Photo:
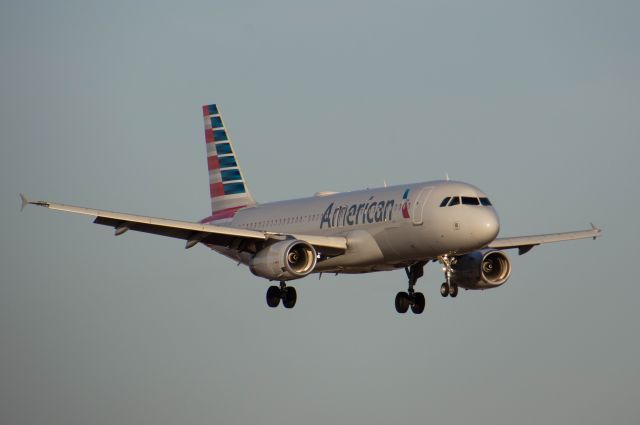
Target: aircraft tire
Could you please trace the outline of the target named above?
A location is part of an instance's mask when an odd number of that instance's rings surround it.
[[[426,305],[426,301],[424,296],[423,293],[417,292],[414,295],[413,304],[411,305],[411,309],[414,314],[419,314],[423,313],[424,310]]]
[[[288,309],[290,309],[294,307],[296,303],[297,299],[297,293],[295,288],[293,287],[286,287],[284,291],[283,292],[283,306]]]
[[[267,291],[266,296],[266,301],[268,306],[272,308],[274,308],[278,306],[280,302],[281,296],[281,291],[279,287],[275,286],[270,286]]]
[[[449,288],[449,296],[453,298],[455,298],[458,294],[458,289],[457,285],[450,285]]]
[[[406,292],[398,292],[395,299],[395,307],[397,312],[403,314],[407,312],[410,305],[411,304],[409,296]]]
[[[443,297],[447,297],[449,294],[449,288],[447,284],[448,283],[443,283],[440,288],[440,293],[442,296]]]

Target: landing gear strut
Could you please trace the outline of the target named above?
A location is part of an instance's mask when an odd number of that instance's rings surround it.
[[[274,308],[278,306],[281,300],[285,308],[290,309],[294,307],[296,303],[297,299],[297,295],[296,291],[294,287],[288,287],[285,282],[280,282],[280,287],[274,286],[270,286],[267,291],[266,296],[267,306]]]
[[[451,282],[451,278],[453,271],[452,266],[456,263],[456,259],[452,258],[447,255],[443,255],[445,256],[438,257],[438,261],[443,265],[443,271],[445,275],[445,282],[441,285],[440,292],[443,297],[451,296],[453,298],[457,297],[458,291],[458,287]]]
[[[405,268],[406,273],[409,280],[407,292],[399,292],[396,296],[395,303],[396,311],[399,313],[406,313],[410,306],[413,314],[420,314],[424,311],[426,303],[425,297],[422,293],[414,291],[414,287],[418,279],[424,275],[424,266],[427,262],[419,262]]]

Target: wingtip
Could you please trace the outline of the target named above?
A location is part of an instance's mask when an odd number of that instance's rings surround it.
[[[21,201],[21,211],[25,210],[24,209],[30,202],[26,196],[22,193],[19,194]]]

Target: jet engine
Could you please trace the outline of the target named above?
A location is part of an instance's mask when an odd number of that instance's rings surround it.
[[[286,281],[301,278],[312,272],[315,267],[317,259],[317,255],[314,247],[305,241],[297,240],[285,240],[270,245],[264,248],[255,254],[249,263],[249,268],[253,274],[270,280]]]
[[[458,257],[453,269],[453,273],[451,278],[452,284],[462,288],[471,289],[487,289],[497,287],[505,283],[509,278],[511,271],[511,264],[509,259],[504,252],[494,250],[482,250]]]

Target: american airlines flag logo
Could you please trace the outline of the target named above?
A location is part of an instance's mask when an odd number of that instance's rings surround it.
[[[410,218],[409,209],[409,196],[410,188],[406,189],[403,195],[403,201],[401,207],[403,218],[408,219]]]

